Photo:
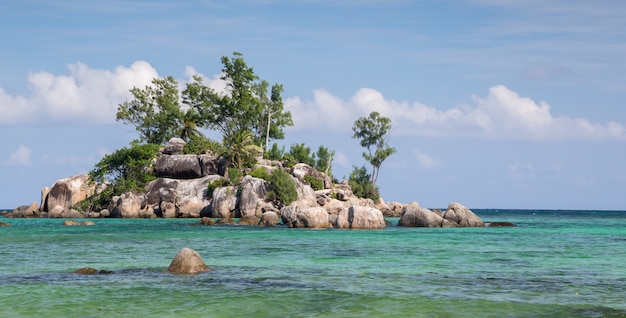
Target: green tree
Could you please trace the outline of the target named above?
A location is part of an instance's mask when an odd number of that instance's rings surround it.
[[[204,127],[216,130],[222,134],[223,140],[232,139],[233,135],[242,131],[251,132],[254,145],[262,146],[268,139],[284,139],[283,127],[294,125],[290,113],[283,110],[283,104],[281,95],[283,88],[277,84],[273,85],[268,97],[269,83],[261,80],[245,62],[241,53],[235,52],[231,58],[225,56],[221,59],[223,66],[221,79],[226,82],[227,93],[216,92],[202,83],[202,78],[194,75],[194,81],[188,84],[186,89],[183,93],[183,102],[197,111]]]
[[[360,145],[366,148],[368,152],[363,152],[363,157],[372,165],[372,173],[370,176],[371,183],[375,184],[378,177],[380,167],[384,161],[397,150],[387,144],[391,127],[391,119],[381,116],[378,112],[374,111],[367,117],[362,117],[356,120],[352,128],[354,133],[353,138],[360,138]]]
[[[135,142],[129,147],[124,147],[104,156],[89,173],[92,180],[99,184],[106,184],[107,186],[103,192],[96,194],[84,201],[81,205],[81,209],[86,210],[99,210],[107,207],[113,197],[129,191],[143,191],[146,184],[156,178],[153,168],[153,161],[162,145],[152,144],[140,144]]]
[[[335,154],[335,151],[330,151],[327,147],[320,145],[316,154],[317,159],[314,167],[319,171],[324,172],[327,176],[332,176],[332,164],[333,158]]]
[[[316,161],[315,158],[315,154],[310,152],[312,150],[303,143],[297,143],[291,145],[289,152],[289,159],[295,163],[304,163],[314,167]]]
[[[253,164],[257,156],[261,155],[262,151],[258,146],[254,145],[253,140],[253,134],[247,130],[238,130],[224,140],[224,144],[226,151],[223,155],[230,160],[230,161],[239,171],[243,171],[244,167]]]
[[[126,124],[133,124],[139,133],[139,141],[151,144],[164,144],[171,138],[181,133],[185,116],[181,110],[179,102],[179,96],[178,85],[174,78],[170,76],[162,78],[156,78],[152,80],[152,85],[148,85],[144,89],[134,88],[130,90],[134,98],[119,105],[116,117],[116,121],[121,121]]]
[[[285,154],[285,148],[284,146],[280,147],[277,143],[273,143],[271,148],[263,154],[266,156],[264,157],[270,160],[282,160]]]

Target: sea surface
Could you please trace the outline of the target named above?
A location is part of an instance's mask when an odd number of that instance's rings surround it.
[[[392,226],[382,230],[319,230],[238,226],[197,226],[198,219],[93,219],[95,226],[68,227],[59,219],[0,219],[13,226],[0,227],[0,317],[626,317],[626,211],[587,211],[473,210],[485,221],[514,222],[518,227],[460,228],[408,228]],[[173,275],[165,271],[178,251],[185,246],[198,251],[212,271],[195,275]],[[84,266],[114,272],[107,275],[78,275],[71,272]]]

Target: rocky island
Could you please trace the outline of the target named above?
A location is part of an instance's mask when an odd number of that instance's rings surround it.
[[[385,217],[399,217],[398,226],[419,227],[481,227],[486,225],[471,210],[459,203],[450,203],[446,210],[432,210],[422,207],[416,202],[406,204],[395,202],[388,203],[381,199],[376,202],[355,196],[348,182],[333,183],[330,177],[307,164],[299,163],[290,168],[285,168],[280,161],[258,159],[256,165],[245,171],[250,172],[263,170],[267,176],[273,171],[279,169],[286,171],[295,184],[297,199],[288,205],[281,207],[266,198],[271,185],[267,180],[247,174],[236,185],[213,186],[227,184],[228,173],[219,157],[209,154],[193,155],[181,154],[185,142],[179,138],[172,138],[155,159],[155,173],[159,178],[148,183],[143,193],[127,192],[113,198],[108,208],[97,211],[78,211],[76,205],[101,189],[85,174],[58,180],[50,187],[42,188],[41,203],[21,206],[6,215],[10,218],[31,217],[60,218],[205,218],[226,220],[240,219],[240,223],[270,226],[282,224],[294,228],[382,229],[388,226]],[[317,190],[313,189],[310,180],[320,180],[324,188]]]

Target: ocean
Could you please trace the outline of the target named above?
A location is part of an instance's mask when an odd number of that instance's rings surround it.
[[[588,211],[472,210],[485,221],[514,222],[517,227],[457,228],[408,228],[391,226],[383,230],[319,230],[238,226],[198,226],[198,219],[93,219],[95,226],[63,226],[63,219],[0,219],[12,226],[0,227],[0,317],[626,317],[626,211]],[[165,271],[178,251],[184,247],[195,249],[213,271],[195,275],[173,275]],[[84,266],[114,272],[106,275],[80,275],[71,273]]]

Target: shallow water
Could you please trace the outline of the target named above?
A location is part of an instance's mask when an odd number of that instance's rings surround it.
[[[626,212],[576,211],[540,211],[474,210],[484,221],[509,221],[519,225],[512,228],[468,228],[438,229],[390,227],[384,230],[318,230],[232,226],[194,226],[196,219],[95,219],[92,227],[65,227],[60,219],[0,219],[13,225],[0,229],[0,317],[123,317],[128,316],[191,317],[473,317],[626,317]],[[196,275],[171,275],[166,272],[167,266],[181,247],[194,248],[214,271]],[[114,271],[109,275],[82,276],[70,273],[83,266]]]

